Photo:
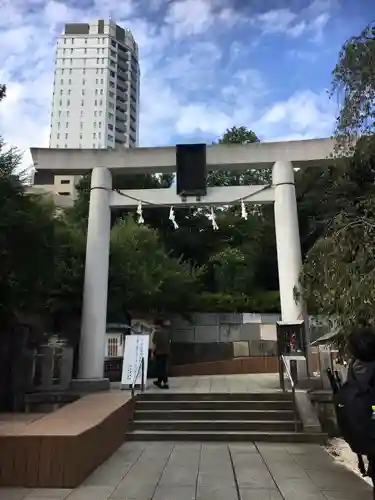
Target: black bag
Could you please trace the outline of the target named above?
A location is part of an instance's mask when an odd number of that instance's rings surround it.
[[[375,457],[375,420],[373,417],[373,412],[375,418],[375,391],[374,387],[375,377],[375,373],[371,374],[368,379],[360,382],[355,377],[352,363],[349,368],[348,380],[340,387],[334,395],[334,401],[337,417],[338,424],[344,438],[351,448],[354,453],[371,457]]]

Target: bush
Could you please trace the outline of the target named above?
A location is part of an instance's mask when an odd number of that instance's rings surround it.
[[[198,295],[193,309],[197,312],[213,312],[240,313],[245,312],[268,313],[280,313],[280,308],[279,291],[269,291],[267,292],[258,292],[255,296],[250,296],[237,294],[237,295],[221,293],[212,293],[204,292]]]

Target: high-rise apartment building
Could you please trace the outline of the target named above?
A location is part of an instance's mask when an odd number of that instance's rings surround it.
[[[125,146],[134,147],[138,146],[139,124],[139,107],[140,75],[138,59],[138,47],[130,31],[122,28],[111,21],[100,20],[90,23],[70,23],[65,25],[64,33],[59,38],[57,44],[51,124],[50,147],[57,148],[87,148],[94,149]]]
[[[124,29],[111,20],[99,20],[89,23],[69,23],[65,25],[64,33],[58,38],[57,44],[51,119],[50,148],[85,148],[91,149],[133,147],[138,146],[139,134],[140,74],[138,58],[138,46],[129,29]],[[75,197],[75,185],[78,179],[70,176],[56,176],[50,178],[50,174],[38,171],[34,177],[34,186],[64,196]]]

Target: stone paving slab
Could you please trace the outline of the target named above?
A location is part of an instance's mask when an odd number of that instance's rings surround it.
[[[64,489],[0,489],[0,500],[354,500],[371,498],[371,487],[358,476],[333,461],[323,448],[317,445],[306,445],[234,443],[149,443],[129,442],[120,447],[114,455],[95,471],[82,486],[74,490]]]

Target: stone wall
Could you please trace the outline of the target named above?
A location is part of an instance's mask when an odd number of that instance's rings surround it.
[[[176,365],[203,362],[221,361],[238,357],[258,356],[276,356],[276,321],[279,320],[279,315],[263,314],[253,314],[247,313],[239,314],[197,313],[192,316],[191,321],[178,316],[171,317],[170,333],[172,344],[172,363]]]

